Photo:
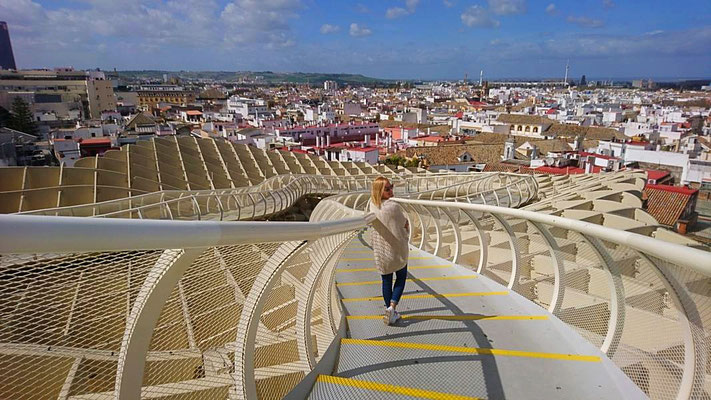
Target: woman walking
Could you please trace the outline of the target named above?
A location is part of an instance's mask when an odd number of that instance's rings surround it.
[[[373,224],[372,241],[374,252],[375,269],[381,274],[382,282],[382,291],[385,307],[384,322],[389,325],[395,323],[400,317],[396,309],[404,290],[407,273],[409,224],[405,213],[401,206],[393,201],[388,200],[393,197],[393,185],[387,178],[380,176],[373,181],[369,210],[375,214],[377,218]],[[393,286],[393,272],[396,276],[395,282]]]

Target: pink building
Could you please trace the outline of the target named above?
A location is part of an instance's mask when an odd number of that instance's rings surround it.
[[[296,126],[284,129],[275,129],[277,136],[281,138],[288,138],[293,141],[302,143],[304,145],[315,145],[318,147],[324,146],[328,143],[335,143],[358,140],[359,141],[364,139],[365,135],[375,136],[380,129],[378,123],[351,123],[347,124],[334,124],[303,126]]]

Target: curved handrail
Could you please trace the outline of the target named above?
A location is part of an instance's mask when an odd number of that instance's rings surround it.
[[[163,191],[140,196],[84,205],[37,210],[20,213],[26,215],[53,215],[130,218],[135,217],[142,218],[176,219],[180,218],[203,219],[208,215],[219,215],[219,220],[228,219],[251,219],[258,218],[282,211],[303,195],[320,193],[325,194],[349,193],[358,188],[366,189],[370,183],[369,177],[354,179],[343,179],[337,176],[323,175],[282,175],[270,178],[269,185],[273,189],[257,191],[226,189],[202,191]],[[532,177],[513,174],[490,174],[452,174],[399,177],[391,177],[405,182],[405,191],[400,193],[411,195],[409,181],[416,181],[418,190],[421,181],[434,182],[433,189],[424,192],[416,191],[422,196],[429,192],[433,196],[439,192],[446,194],[451,188],[467,186],[467,191],[453,200],[463,199],[474,194],[469,192],[472,184],[480,181],[493,182],[493,178],[520,177],[519,181],[510,183],[513,186],[524,180],[531,181],[530,185],[536,185]],[[530,200],[536,194],[527,189],[527,197],[520,196],[517,204],[507,204],[511,206],[517,206]],[[188,210],[189,214],[181,214],[181,209]],[[153,212],[153,216],[145,216],[146,212]],[[264,196],[270,196],[274,202],[267,200]],[[210,202],[215,204],[210,212]],[[260,201],[253,196],[263,197]],[[450,180],[459,181],[450,184]],[[140,204],[147,200],[149,204]],[[112,211],[101,212],[108,209]],[[443,180],[445,185],[440,185]],[[258,206],[262,207],[257,211]]]
[[[214,221],[133,220],[127,219],[93,219],[78,217],[50,217],[7,215],[0,215],[0,237],[4,237],[0,244],[0,254],[24,253],[81,252],[102,252],[131,250],[145,250],[175,248],[202,248],[213,246],[269,242],[283,242],[295,240],[311,240],[339,233],[348,232],[364,228],[375,218],[371,214],[334,221],[308,222],[270,222],[234,221],[230,222]],[[136,230],[140,225],[140,235]]]
[[[411,241],[420,248],[453,261],[469,265],[478,272],[498,281],[544,307],[570,325],[604,352],[639,385],[648,390],[644,382],[665,382],[655,388],[652,397],[686,399],[697,398],[703,393],[709,351],[706,342],[710,336],[708,315],[711,311],[711,293],[701,288],[711,275],[711,252],[587,222],[525,210],[486,205],[396,198],[409,214],[414,232]],[[655,334],[654,347],[650,348],[646,337],[652,326],[665,326],[664,331]],[[643,362],[649,371],[644,375],[628,365]],[[470,242],[467,250],[462,247],[464,229]],[[454,242],[443,243],[447,234],[454,236]]]
[[[395,173],[384,173],[380,174],[369,174],[350,176],[324,175],[296,174],[284,174],[271,177],[255,185],[235,188],[190,190],[163,190],[151,192],[146,192],[142,190],[136,190],[144,193],[134,196],[109,200],[89,204],[55,207],[15,213],[21,215],[43,215],[76,209],[102,207],[129,202],[139,202],[144,199],[169,195],[187,196],[202,195],[226,195],[257,192],[262,191],[268,191],[283,187],[300,178],[317,178],[334,179],[340,181],[352,181],[356,183],[367,182],[378,176],[386,176],[400,180],[431,179],[473,175],[469,173],[430,173],[423,175],[402,176]],[[70,185],[18,190],[7,193],[22,192],[34,190],[44,190],[50,188],[59,189],[77,187],[86,187],[92,185]],[[120,187],[115,188],[130,191],[137,189]]]
[[[8,345],[17,357],[9,360],[19,370],[28,371],[27,356],[54,357],[57,351],[81,365],[82,359],[94,357],[112,366],[118,398],[134,398],[144,384],[148,391],[162,388],[142,379],[145,364],[151,360],[193,360],[209,370],[210,384],[230,386],[237,398],[254,398],[256,378],[299,372],[308,373],[319,360],[324,344],[338,340],[337,327],[341,318],[332,279],[336,260],[344,244],[371,222],[374,216],[363,213],[368,195],[350,192],[323,200],[312,213],[312,222],[234,222],[101,219],[0,215],[0,260],[7,268],[0,292],[29,305],[68,300],[73,311],[76,303],[111,296],[116,288],[131,285],[124,302],[130,310],[120,345],[118,362],[96,349],[105,342],[74,340],[100,330],[104,322],[84,317],[67,322],[58,317],[56,327],[39,318],[26,319],[27,311],[9,324],[21,324],[25,336],[18,339],[12,329],[0,332],[0,347]],[[412,243],[434,254],[471,267],[506,284],[531,300],[548,297],[535,290],[550,290],[550,301],[537,302],[575,328],[577,320],[600,320],[596,330],[585,335],[623,368],[638,358],[659,362],[669,373],[674,397],[693,398],[703,383],[707,352],[705,342],[709,329],[702,324],[711,307],[699,294],[698,283],[711,276],[711,253],[615,229],[553,215],[482,204],[477,201],[510,201],[510,188],[535,196],[536,186],[520,187],[530,180],[515,179],[487,194],[457,202],[396,198],[411,216]],[[658,355],[627,341],[624,334],[640,316],[635,307],[642,307],[649,321],[670,320],[664,306],[678,311],[674,330],[663,344],[673,356]],[[275,361],[258,359],[268,353],[299,355],[286,369],[255,369]],[[164,349],[171,334],[161,336],[164,329],[186,330],[190,346]],[[630,279],[649,270],[655,275],[654,285],[624,294]],[[263,202],[266,212],[292,200],[296,192],[273,193]],[[229,349],[235,358],[229,367],[215,368],[215,357]],[[535,277],[526,274],[545,258],[550,275]],[[189,384],[183,374],[175,374],[182,387],[198,391],[200,378]],[[94,282],[98,285],[95,297],[79,295]],[[42,340],[62,331],[60,346]],[[587,294],[582,288],[595,278],[597,292]],[[569,298],[592,297],[578,309]],[[646,296],[651,296],[661,304],[649,312]],[[202,315],[222,315],[220,321],[202,322]],[[213,335],[194,333],[218,324]],[[170,362],[155,367],[170,375]],[[40,292],[41,284],[46,269],[47,289]],[[673,305],[664,305],[663,296],[668,296]],[[150,348],[151,338],[162,345]],[[26,288],[29,276],[37,282]],[[119,283],[107,284],[115,274]],[[581,313],[578,319],[568,317],[573,312]],[[228,321],[237,312],[239,322]],[[86,373],[79,367],[72,373]],[[283,315],[293,315],[282,322]]]
[[[434,207],[454,208],[496,214],[538,222],[554,227],[582,233],[613,243],[623,245],[690,269],[707,276],[711,276],[711,252],[654,239],[640,234],[615,229],[587,222],[524,210],[497,206],[476,204],[455,203],[439,201],[428,201],[396,198],[392,198],[396,202],[404,204],[413,204]]]

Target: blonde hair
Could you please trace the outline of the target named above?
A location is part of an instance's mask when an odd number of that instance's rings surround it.
[[[383,192],[384,194],[386,184],[389,182],[388,179],[382,176],[379,176],[373,181],[371,189],[371,201],[378,209],[381,208],[382,200]]]

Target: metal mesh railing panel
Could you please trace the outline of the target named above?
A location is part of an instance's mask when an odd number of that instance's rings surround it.
[[[556,316],[573,327],[584,337],[597,346],[601,346],[608,329],[610,314],[610,280],[608,271],[603,267],[603,263],[595,250],[580,234],[556,228],[551,230],[561,248],[566,248],[570,255],[564,261],[565,287],[565,296],[562,302],[561,307]]]
[[[208,248],[191,264],[171,294],[162,310],[151,340],[150,350],[147,357],[143,383],[143,395],[164,396],[178,393],[198,395],[202,398],[221,399],[226,397],[230,390],[234,390],[233,371],[235,343],[238,334],[237,330],[244,301],[250,290],[258,273],[278,247],[279,243],[265,243],[256,245],[237,245]]]
[[[488,237],[488,250],[487,265],[484,267],[483,274],[503,285],[507,287],[510,283],[515,253],[512,250],[512,240],[502,223],[488,214],[481,223]],[[506,223],[505,218],[502,222]]]
[[[0,398],[48,398],[108,391],[113,389],[118,355],[127,317],[138,292],[148,273],[160,256],[161,251],[128,251],[116,252],[71,254],[3,255],[0,264],[0,293],[3,299],[0,311],[0,339],[3,380],[0,390]]]
[[[473,220],[479,221],[483,215],[479,213],[459,211],[459,227],[462,240],[461,253],[459,259],[459,264],[471,267],[475,271],[479,269],[480,262],[482,261],[482,252],[486,246],[482,246],[482,240],[485,242],[488,235],[484,229],[479,230]]]
[[[689,335],[694,347],[687,350],[693,354],[697,371],[690,383],[690,393],[692,398],[708,398],[711,394],[711,277],[706,276],[655,257],[647,257],[650,263],[655,264],[660,270],[664,271],[684,288],[683,292],[670,293],[664,297],[665,303],[671,312],[676,309],[680,323],[688,326],[688,332],[684,331],[684,335]],[[668,346],[664,349],[658,349],[657,354],[673,363],[677,366],[681,364],[681,354],[678,346]],[[683,315],[678,313],[678,309],[683,309]],[[684,369],[691,367],[684,363]]]
[[[678,393],[682,372],[681,367],[684,363],[684,335],[679,319],[678,311],[669,298],[669,293],[652,265],[630,249],[620,246],[613,248],[606,246],[621,273],[624,289],[625,305],[624,329],[618,348],[611,359],[647,394],[653,399],[674,399]]]
[[[308,296],[308,288],[304,287],[305,283],[291,272],[307,265],[309,269],[318,264],[313,241],[311,244],[298,248],[286,261],[281,273],[273,277],[270,290],[263,293],[263,307],[259,316],[259,324],[254,345],[254,376],[259,399],[280,399],[294,387],[309,371],[308,364],[299,347],[304,332],[299,330],[298,323],[300,304],[306,301]],[[307,270],[304,280],[310,275]]]
[[[514,246],[518,253],[518,275],[519,275],[517,292],[532,301],[545,308],[549,307],[552,303],[553,289],[555,278],[554,264],[549,245],[543,236],[533,224],[523,219],[506,217],[505,220],[512,230]]]

